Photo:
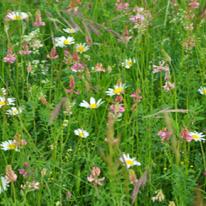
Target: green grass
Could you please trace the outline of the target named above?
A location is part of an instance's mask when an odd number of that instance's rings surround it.
[[[189,11],[195,16],[188,18],[188,1],[177,1],[176,7],[170,0],[130,1],[129,10],[125,11],[117,11],[115,5],[115,0],[101,0],[83,1],[79,6],[79,15],[66,11],[70,2],[66,0],[57,2],[53,0],[36,1],[22,0],[1,0],[0,5],[0,17],[1,21],[0,30],[0,88],[7,88],[8,96],[16,98],[16,105],[22,107],[22,113],[16,116],[8,116],[6,112],[11,106],[1,106],[0,111],[0,143],[13,139],[17,133],[28,142],[19,152],[0,150],[0,176],[5,176],[5,167],[10,164],[18,177],[16,181],[10,183],[6,191],[0,193],[0,204],[5,206],[50,205],[123,206],[132,205],[131,197],[134,187],[129,178],[129,174],[135,173],[137,180],[146,172],[147,176],[145,185],[141,186],[133,205],[138,206],[169,205],[169,201],[174,201],[177,206],[204,206],[206,197],[206,180],[204,174],[206,170],[205,151],[205,141],[195,141],[187,142],[180,135],[181,131],[186,128],[190,131],[206,132],[205,119],[206,96],[198,93],[198,89],[202,86],[206,86],[206,71],[205,18],[201,15],[206,7],[205,0],[201,0],[199,8]],[[59,57],[53,61],[46,57],[53,46],[54,38],[60,36],[73,36],[76,43],[84,43],[86,37],[92,38],[92,43],[88,51],[78,55],[85,67],[83,72],[71,72],[72,58],[64,57],[64,51],[67,47],[71,55],[75,49],[74,44],[63,48],[56,47]],[[47,25],[39,28],[39,32],[36,38],[41,41],[42,47],[27,56],[19,55],[23,41],[23,37],[36,29],[32,24],[35,18],[35,13],[38,8],[41,12],[42,19]],[[126,84],[125,92],[121,96],[125,111],[118,121],[112,114],[109,108],[115,101],[115,97],[109,97],[105,92],[119,82]],[[134,24],[129,19],[136,6],[141,7],[151,14],[144,29],[134,28]],[[170,81],[175,84],[175,88],[167,92],[163,87],[165,83],[165,73],[153,73],[153,65],[159,65],[160,61],[164,61],[170,67]],[[105,177],[104,184],[100,186],[95,186],[86,179],[94,166],[100,167],[101,171],[100,178]],[[5,17],[9,11],[22,11],[29,14],[29,19],[22,21],[6,21]],[[78,105],[84,100],[89,101],[90,97],[104,100],[103,104],[95,110],[86,109]],[[129,154],[142,164],[135,166],[128,169],[118,160],[123,153]],[[18,59],[12,64],[3,61],[7,51],[11,46]],[[168,141],[162,141],[157,132],[166,127],[172,134]],[[85,139],[77,136],[73,133],[76,128],[82,128],[89,132],[89,136]],[[69,80],[72,76],[75,80],[75,90],[80,94],[70,94],[65,91],[69,88]],[[74,34],[66,34],[63,29],[74,24],[79,26],[79,31]],[[162,202],[152,201],[156,191],[161,189],[165,197]],[[123,67],[121,63],[130,58],[136,59],[136,63],[129,69]],[[142,99],[138,102],[134,102],[130,95],[140,88]],[[39,190],[30,190],[25,184],[32,181],[39,182]],[[122,35],[126,28],[132,37],[128,43],[121,41]],[[96,72],[94,68],[97,63],[102,64],[107,72]],[[185,44],[191,38],[196,44],[187,48]],[[28,175],[24,177],[18,171],[23,168],[27,170]],[[24,162],[30,163],[28,169],[23,166]],[[185,28],[193,23],[193,30]],[[65,120],[69,121],[67,126],[62,126]],[[28,66],[32,67],[32,72],[28,72]],[[67,197],[67,192],[71,192],[71,197]],[[40,61],[36,66],[34,60]]]

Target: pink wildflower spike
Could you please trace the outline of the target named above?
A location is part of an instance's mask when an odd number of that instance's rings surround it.
[[[183,129],[181,132],[181,137],[187,141],[187,142],[191,142],[193,139],[188,130],[187,129]]]
[[[71,54],[70,51],[67,49],[65,49],[64,51],[64,55],[67,59]]]
[[[141,90],[139,89],[138,89],[129,96],[132,97],[134,101],[139,102],[142,100],[142,96],[139,94],[141,94]]]
[[[18,171],[20,175],[25,176],[23,177],[28,176],[28,172],[24,169],[19,169]]]
[[[126,25],[122,34],[122,38],[121,36],[120,41],[122,41],[122,42],[127,44],[130,40],[131,38],[132,40],[132,36],[130,36],[129,31],[127,26]]]
[[[163,72],[169,72],[169,66],[164,64],[166,63],[162,61],[161,63],[160,61],[160,65],[156,66],[158,65],[153,65],[153,73],[157,73],[165,71]]]
[[[74,89],[75,87],[75,81],[73,76],[70,76],[70,80],[69,84],[70,88]]]
[[[13,52],[13,49],[12,48],[8,48],[7,54],[3,59],[3,61],[7,63],[12,64],[16,61],[16,56]]]
[[[38,27],[40,27],[45,26],[45,22],[42,21],[41,13],[38,9],[36,12],[35,19],[35,23],[34,21],[33,26]]]
[[[116,3],[116,9],[119,10],[119,11],[128,9],[129,5],[130,4],[121,0],[117,0]]]
[[[199,8],[200,4],[199,1],[195,0],[191,0],[189,4],[189,6],[191,9],[195,9]]]
[[[17,176],[15,172],[13,170],[11,165],[7,165],[6,168],[6,178],[9,183],[11,182],[15,182],[17,180]]]
[[[79,56],[77,52],[74,52],[72,55],[72,57],[73,61],[78,62],[79,60]]]
[[[133,23],[138,23],[144,21],[145,18],[144,15],[138,14],[135,15],[130,17],[130,21]]]
[[[116,96],[115,98],[115,102],[119,102],[119,103],[123,102],[123,97],[121,96]]]
[[[167,140],[171,137],[172,133],[170,131],[169,132],[167,128],[165,128],[163,129],[158,132],[158,136],[160,136],[160,137],[163,141]]]
[[[75,90],[75,80],[73,76],[70,76],[69,89],[66,90],[66,92],[72,94],[72,93],[77,94],[79,94],[79,91],[75,91],[74,88]]]
[[[121,104],[113,104],[110,106],[110,110],[114,113],[123,113],[125,110],[124,106]]]
[[[175,88],[175,84],[168,81],[166,81],[164,87],[163,85],[164,90],[168,92],[169,91]]]
[[[86,43],[90,46],[92,45],[92,41],[91,37],[87,36],[85,38]]]
[[[32,72],[32,65],[30,63],[27,67],[27,72],[30,73]]]
[[[51,59],[52,60],[57,59],[59,56],[58,55],[55,47],[53,47],[50,52],[47,56],[47,58]]]
[[[23,165],[26,169],[27,168],[31,165],[27,162],[24,162]]]
[[[91,171],[89,176],[87,178],[88,182],[92,183],[94,186],[99,186],[103,185],[105,179],[104,177],[100,178],[99,177],[101,173],[101,169],[98,167],[94,166]]]
[[[29,50],[29,46],[28,43],[24,42],[22,48],[23,46],[23,50],[21,50],[20,49],[19,54],[23,55],[27,55],[31,54],[31,52],[33,51]]]
[[[106,71],[102,64],[101,63],[97,63],[95,66],[95,71],[98,72],[105,72]]]
[[[84,67],[85,66],[81,63],[75,63],[75,64],[71,66],[71,70],[74,72],[79,72],[83,71]]]

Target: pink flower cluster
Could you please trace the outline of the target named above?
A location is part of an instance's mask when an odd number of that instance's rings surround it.
[[[153,65],[153,71],[151,72],[156,73],[166,72],[165,73],[165,83],[163,87],[164,90],[168,92],[169,91],[175,88],[175,84],[171,82],[171,78],[169,66],[167,64],[166,65],[164,61],[160,62],[160,65],[156,66],[158,65]]]
[[[169,140],[170,136],[171,138],[172,132],[171,132],[167,130],[169,129],[165,128],[163,129],[158,132],[158,137],[159,135],[163,142],[164,141]]]

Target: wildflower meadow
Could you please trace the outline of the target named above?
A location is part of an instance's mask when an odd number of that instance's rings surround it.
[[[206,32],[206,0],[0,0],[0,60],[0,205],[5,206],[144,206],[206,206]]]

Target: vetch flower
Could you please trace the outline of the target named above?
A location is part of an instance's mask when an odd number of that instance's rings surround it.
[[[6,177],[1,176],[0,179],[0,194],[5,191],[6,191],[8,186],[9,186],[9,182],[7,181]]]
[[[22,109],[20,108],[12,107],[8,110],[7,111],[6,113],[11,116],[15,116],[21,113],[22,113]]]
[[[175,88],[175,84],[170,82],[171,81],[166,81],[164,87],[163,85],[164,90],[168,92],[169,91]]]
[[[156,66],[158,65],[153,65],[153,71],[151,72],[155,73],[164,72],[162,71],[167,72],[169,71],[169,66],[167,64],[166,65],[164,61],[162,61],[161,60],[160,65]]]
[[[29,50],[29,46],[27,42],[24,42],[22,48],[23,49],[19,51],[19,54],[24,55],[28,55],[32,53],[32,52],[33,51]]]
[[[206,87],[200,87],[198,90],[198,92],[202,95],[206,95]]]
[[[106,70],[102,64],[103,63],[97,63],[94,68],[96,72],[105,72]]]
[[[96,103],[96,101],[93,96],[92,98],[91,96],[90,101],[89,103],[84,100],[83,101],[83,102],[79,104],[81,105],[79,106],[84,107],[88,109],[97,109],[102,103],[103,105],[103,103],[102,99],[99,99]]]
[[[125,165],[127,165],[125,166],[129,169],[131,167],[137,165],[135,166],[139,166],[142,164],[139,162],[135,160],[137,159],[133,158],[130,158],[129,154],[126,154],[122,153],[124,154],[120,157],[120,161]]]
[[[109,96],[120,95],[124,93],[125,85],[126,84],[118,83],[119,84],[115,85],[113,89],[111,88],[109,88],[106,92],[107,95]]]
[[[66,28],[62,30],[65,32],[71,34],[76,33],[78,30],[75,28]]]
[[[74,134],[82,138],[86,138],[90,135],[89,134],[86,130],[84,130],[81,128],[74,130]]]
[[[84,69],[84,65],[81,63],[75,63],[71,66],[71,70],[74,72],[82,72]]]
[[[116,3],[116,9],[119,10],[119,11],[128,9],[129,5],[130,4],[121,0],[117,0]]]
[[[76,44],[76,48],[75,46],[76,50],[76,52],[80,53],[80,54],[85,52],[90,48],[84,43],[79,43],[81,44]]]
[[[200,4],[197,0],[191,0],[189,4],[189,6],[191,9],[195,9],[199,8]]]
[[[171,137],[172,133],[170,131],[169,132],[167,128],[163,128],[165,129],[159,131],[158,133],[158,137],[159,135],[160,137],[163,141],[166,140],[167,140]]]
[[[17,180],[17,176],[13,170],[11,165],[7,165],[6,168],[6,176],[5,176],[8,182],[10,183],[11,182],[15,182]]]
[[[47,58],[51,59],[52,60],[57,59],[59,57],[55,47],[53,47],[50,52],[47,56]]]
[[[136,89],[136,91],[131,94],[130,97],[132,97],[133,101],[138,102],[140,102],[142,100],[142,96],[139,94],[141,94],[141,90],[140,89]]]
[[[122,64],[122,66],[126,68],[126,69],[130,69],[133,65],[134,63],[135,65],[136,61],[135,59],[128,58],[130,59],[126,59]]]
[[[99,178],[99,177],[101,173],[101,169],[98,167],[94,166],[92,169],[90,174],[87,178],[88,182],[89,182],[96,186],[100,186],[104,184],[103,183],[105,179],[105,177]]]
[[[114,113],[123,113],[125,110],[124,105],[117,103],[118,104],[113,104],[110,106],[110,110]]]
[[[1,150],[8,151],[8,150],[12,150],[19,151],[17,145],[16,146],[16,141],[14,140],[7,140],[9,141],[5,141],[0,144],[0,146]]]
[[[110,106],[110,110],[116,118],[120,118],[122,115],[123,112],[124,114],[125,109],[123,104],[115,103],[117,104],[113,104]]]
[[[7,17],[8,19],[13,21],[18,20],[23,20],[28,18],[28,14],[24,12],[14,11],[10,12],[6,15],[6,19]]]
[[[65,47],[69,45],[74,44],[74,38],[72,37],[67,37],[67,38],[63,36],[59,37],[57,37],[53,40],[55,41],[55,46],[58,47],[64,48]]]
[[[189,132],[189,134],[192,138],[192,140],[197,141],[204,141],[206,140],[202,137],[206,136],[202,134],[202,133],[194,131],[195,132]]]
[[[45,26],[45,22],[42,21],[41,13],[39,9],[38,11],[37,9],[35,17],[35,23],[34,21],[33,26],[38,27],[40,27]]]
[[[6,55],[3,59],[3,61],[7,63],[12,64],[16,61],[16,56],[13,52],[13,49],[12,48],[8,48],[7,54]]]
[[[187,142],[191,142],[193,140],[192,136],[191,136],[189,131],[187,129],[183,129],[181,132],[181,137],[187,141]]]

